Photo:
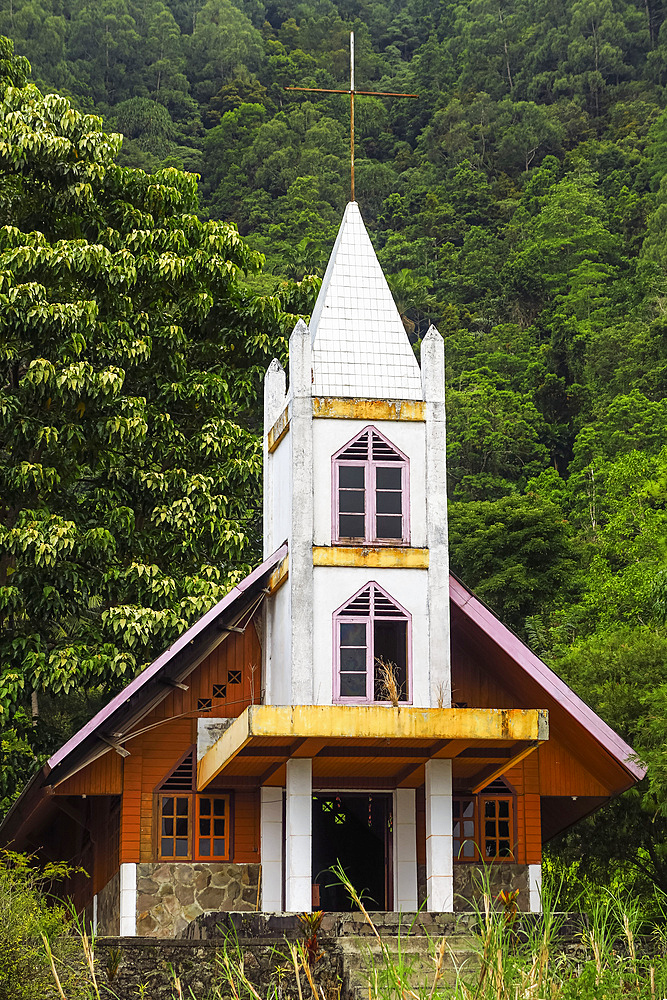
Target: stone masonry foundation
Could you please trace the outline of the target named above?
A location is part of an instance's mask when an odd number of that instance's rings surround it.
[[[258,904],[260,864],[205,863],[163,863],[141,863],[137,865],[137,935],[161,938],[178,938],[192,920],[203,914],[211,912],[255,911]]]

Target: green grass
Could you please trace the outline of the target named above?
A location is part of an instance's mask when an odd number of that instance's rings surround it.
[[[588,886],[578,901],[583,918],[577,939],[564,945],[561,934],[564,915],[558,911],[561,886],[549,882],[542,895],[543,915],[526,919],[516,910],[514,894],[492,895],[488,870],[478,872],[476,926],[472,937],[478,961],[458,967],[446,937],[429,943],[433,972],[429,983],[420,982],[401,952],[399,935],[398,957],[393,956],[358,893],[339,866],[331,871],[346,887],[355,906],[368,925],[379,955],[368,958],[367,978],[368,1000],[630,1000],[663,1000],[667,995],[667,900],[658,897],[647,904],[630,895],[598,888],[592,894]],[[261,994],[245,972],[244,950],[232,931],[223,936],[217,960],[217,984],[203,997],[184,987],[173,969],[171,975],[171,1000],[339,1000],[340,990],[327,994],[311,968],[306,929],[303,942],[285,942],[283,950],[276,948],[272,979]],[[96,941],[75,921],[83,961],[79,961],[76,983],[70,974],[59,977],[55,961],[52,968],[59,981],[53,996],[63,1000],[112,1000],[117,996],[95,957]],[[137,996],[150,997],[150,993],[140,987]]]

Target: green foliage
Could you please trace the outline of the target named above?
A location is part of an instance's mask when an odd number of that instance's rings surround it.
[[[294,289],[262,300],[247,290],[242,279],[261,263],[229,224],[198,219],[195,178],[170,168],[152,175],[115,165],[120,137],[103,133],[98,117],[80,115],[64,97],[44,96],[33,86],[9,87],[11,73],[18,82],[24,66],[3,42],[9,72],[0,92],[0,316],[3,376],[0,391],[0,549],[0,713],[5,721],[37,691],[56,696],[104,686],[107,692],[124,683],[161,648],[215,602],[247,571],[259,552],[261,451],[256,434],[258,392],[268,360],[285,352],[284,335],[296,318],[284,313],[284,303],[302,304]],[[12,795],[29,759],[30,734],[15,721],[2,736],[10,763],[5,794]]]
[[[68,876],[69,870],[65,865],[49,864],[39,871],[31,867],[30,858],[4,851],[0,856],[0,1000],[40,1000],[50,994],[51,968],[44,948],[43,937],[51,943],[59,962],[72,951],[71,944],[63,936],[67,923],[66,913],[62,907],[50,905],[46,892],[51,884]],[[77,995],[81,995],[80,987],[75,987]]]

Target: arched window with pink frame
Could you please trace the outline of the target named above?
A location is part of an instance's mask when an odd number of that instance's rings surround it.
[[[409,509],[409,458],[373,426],[367,426],[332,457],[332,540],[334,544],[410,545]]]
[[[333,696],[335,703],[367,703],[392,701],[394,696],[399,703],[411,703],[411,615],[375,581],[366,584],[333,614],[334,667]]]

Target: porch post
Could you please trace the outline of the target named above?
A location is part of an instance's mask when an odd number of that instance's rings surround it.
[[[126,863],[120,864],[120,897],[119,920],[119,936],[136,936],[136,930],[137,872],[137,863]]]
[[[312,908],[312,760],[308,758],[295,758],[287,761],[286,768],[286,823],[285,838],[286,860],[286,911],[291,912],[310,912]]]
[[[542,909],[541,891],[542,889],[542,869],[541,864],[528,864],[528,870],[529,892],[529,906],[530,912],[541,913]]]
[[[260,835],[261,841],[261,877],[262,911],[278,913],[282,910],[282,891],[283,823],[283,789],[279,787],[261,787]]]
[[[453,851],[452,828],[452,761],[447,759],[430,759],[425,766],[426,837],[427,911],[453,912]]]
[[[418,910],[416,816],[416,789],[406,788],[397,788],[395,792],[395,802],[393,827],[394,835],[393,845],[394,849],[394,909],[398,911],[413,912]]]

